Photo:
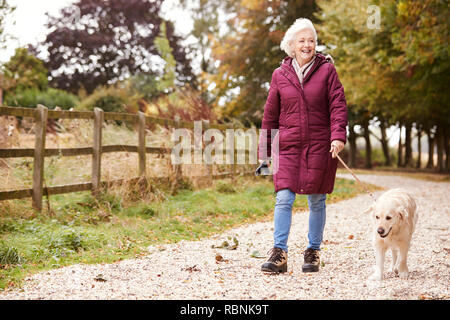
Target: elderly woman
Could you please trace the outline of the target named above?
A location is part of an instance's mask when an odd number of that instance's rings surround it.
[[[258,161],[273,161],[273,178],[276,195],[276,201],[274,213],[274,246],[269,252],[270,256],[262,266],[262,272],[287,272],[287,242],[291,225],[292,207],[296,194],[307,194],[309,213],[308,245],[304,253],[303,272],[317,272],[319,268],[319,254],[326,218],[326,194],[333,191],[337,166],[336,156],[344,147],[346,140],[347,110],[344,91],[331,58],[316,52],[317,35],[311,20],[300,18],[287,31],[279,47],[289,55],[282,62],[280,67],[274,70],[264,111],[261,132],[258,147]]]

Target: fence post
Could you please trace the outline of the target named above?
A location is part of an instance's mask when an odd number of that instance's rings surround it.
[[[48,110],[45,106],[38,104],[37,106],[35,119],[36,123],[35,130],[35,143],[34,156],[33,179],[33,184],[32,205],[35,210],[42,211],[43,182],[44,170],[45,150],[46,130],[47,124]]]
[[[227,158],[228,168],[230,170],[229,175],[233,183],[235,180],[236,171],[235,150],[235,143],[234,128],[233,124],[229,124],[227,130],[225,131],[229,134],[226,134],[226,154]]]
[[[172,195],[175,191],[179,184],[182,179],[182,164],[172,164],[174,179],[172,182],[171,189],[171,190]],[[174,123],[173,130],[176,130],[181,127],[180,122],[180,118],[177,114],[174,117]]]
[[[145,113],[139,111],[138,116],[138,140],[139,168],[139,176],[142,177],[146,175],[146,137],[145,128],[146,120]]]
[[[204,144],[203,151],[203,161],[208,161],[211,163],[206,163],[207,174],[208,180],[208,185],[210,185],[212,184],[213,176],[213,158],[211,154],[209,156],[210,158],[205,159],[204,147],[205,149],[206,145],[205,145]],[[201,120],[203,121],[202,126],[203,124],[203,131],[202,133],[204,137],[204,132],[208,130],[210,126],[209,121],[210,120]],[[214,143],[216,142],[211,142],[208,144]]]
[[[94,122],[93,145],[92,168],[92,194],[96,194],[100,191],[101,171],[101,165],[102,143],[102,127],[104,116],[103,110],[99,108],[94,108]]]

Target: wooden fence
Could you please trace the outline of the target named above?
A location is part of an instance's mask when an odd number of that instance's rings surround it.
[[[195,125],[191,122],[186,122],[147,116],[141,112],[137,114],[106,112],[98,108],[93,111],[63,111],[50,110],[42,105],[38,105],[36,109],[12,107],[0,107],[0,116],[7,115],[21,117],[30,117],[35,119],[35,149],[0,149],[0,158],[34,157],[32,189],[27,189],[4,191],[0,191],[0,200],[17,199],[31,197],[33,207],[37,210],[42,210],[42,200],[44,195],[67,193],[90,190],[94,194],[107,185],[118,184],[128,181],[136,181],[144,177],[146,172],[146,153],[170,154],[171,148],[155,147],[146,147],[145,126],[150,123],[181,128],[193,129]],[[65,156],[92,155],[92,167],[91,182],[77,184],[43,187],[44,177],[44,158],[59,155]],[[92,147],[70,148],[45,148],[47,119],[92,119],[94,123]],[[137,152],[139,161],[139,176],[128,180],[122,179],[110,181],[101,181],[101,154],[112,152]],[[102,125],[105,120],[125,121],[129,123],[137,124],[138,132],[138,145],[102,145]],[[212,165],[208,165],[208,178],[220,178],[226,176],[234,177],[237,173],[236,166],[236,161],[233,161],[231,172],[212,175]],[[214,128],[222,131],[231,128],[225,125],[205,123],[204,128]],[[175,171],[178,179],[181,175],[181,165],[175,165]],[[247,155],[249,150],[237,150]],[[251,170],[242,174],[252,174]],[[161,178],[151,178],[157,180]]]

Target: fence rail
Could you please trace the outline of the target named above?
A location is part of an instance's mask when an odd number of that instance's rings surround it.
[[[93,147],[80,147],[78,148],[48,148],[44,149],[44,153],[45,157],[56,156],[66,156],[89,155],[93,155]],[[0,158],[7,158],[30,157],[34,157],[34,149],[30,148],[26,148],[20,149],[0,149]],[[102,147],[102,153],[123,152],[138,152],[138,146],[126,145],[107,145]],[[146,153],[152,153],[163,154],[171,151],[169,148],[157,147],[146,147],[145,150]]]
[[[58,110],[47,110],[47,119],[95,119],[95,112],[89,111],[80,111]],[[33,108],[7,107],[2,106],[0,109],[0,116],[7,115],[21,117],[29,117],[36,118],[37,113],[39,112],[39,108],[31,109]],[[193,129],[194,125],[192,122],[180,121],[169,119],[147,116],[144,113],[145,119],[145,124],[157,124],[176,127],[177,126],[185,128]],[[104,116],[104,120],[125,121],[131,123],[138,123],[139,118],[141,113],[137,114],[110,112],[104,112],[100,109]],[[209,128],[213,128],[221,130],[225,130],[230,128],[229,126],[221,124],[209,124]]]
[[[146,141],[145,128],[147,124],[157,124],[179,128],[194,129],[194,123],[147,116],[141,112],[137,114],[106,112],[98,108],[93,111],[68,111],[48,110],[44,105],[38,105],[36,109],[13,107],[0,107],[0,116],[32,117],[36,120],[35,131],[35,148],[7,149],[0,149],[0,158],[33,157],[33,187],[28,189],[0,191],[0,200],[21,199],[31,197],[33,207],[37,210],[42,210],[42,199],[44,195],[67,193],[90,190],[94,195],[101,189],[111,185],[137,181],[143,178],[155,181],[168,181],[169,177],[146,177],[146,154],[150,153],[165,154],[170,154],[171,149],[162,147],[146,147]],[[52,156],[77,156],[80,155],[92,155],[92,169],[91,182],[75,184],[45,187],[43,186],[44,178],[44,158]],[[45,148],[47,119],[89,119],[94,121],[93,147],[65,148]],[[139,176],[131,179],[121,179],[109,181],[101,181],[101,154],[113,152],[128,152],[139,153]],[[138,145],[102,145],[102,123],[107,120],[124,121],[138,125]],[[213,179],[228,176],[233,177],[237,174],[235,161],[234,160],[231,172],[212,175],[212,165],[207,165],[209,174],[205,176]],[[230,126],[219,124],[207,124],[206,128],[214,128],[222,131],[230,128]],[[181,176],[181,165],[175,165],[176,179]],[[248,156],[249,150],[237,150],[238,153],[243,152]],[[252,172],[244,172],[245,175]]]

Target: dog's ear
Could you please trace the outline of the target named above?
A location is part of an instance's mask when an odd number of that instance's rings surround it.
[[[398,213],[399,216],[401,220],[403,220],[408,216],[408,212],[406,208],[404,207],[400,207]]]

